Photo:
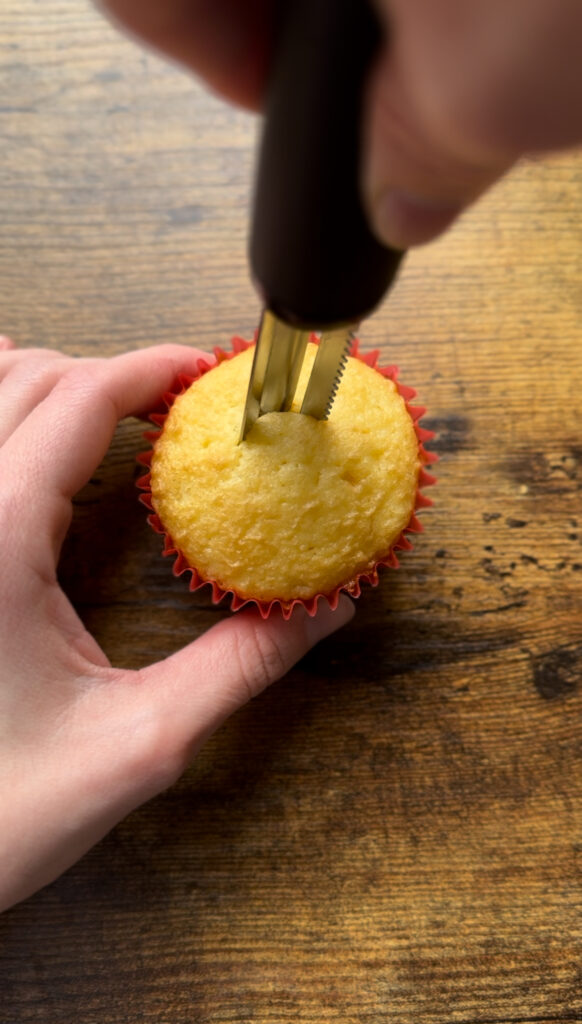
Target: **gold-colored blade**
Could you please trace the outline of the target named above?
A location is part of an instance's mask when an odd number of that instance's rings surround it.
[[[346,364],[354,334],[354,326],[335,329],[322,334],[317,353],[300,410],[302,414],[310,415],[318,419],[326,419],[329,415]]]
[[[309,331],[298,329],[282,321],[271,310],[265,310],[262,317],[254,355],[241,432],[240,441],[244,440],[252,426],[258,417],[268,412],[290,410],[297,385],[306,347],[309,337]]]

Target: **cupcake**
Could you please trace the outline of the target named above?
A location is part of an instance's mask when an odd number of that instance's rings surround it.
[[[395,550],[412,547],[405,534],[421,530],[415,511],[431,503],[419,490],[434,481],[423,467],[435,458],[422,445],[431,435],[417,424],[424,410],[407,405],[414,392],[397,383],[395,367],[377,369],[377,352],[361,358],[355,351],[348,360],[329,418],[323,421],[292,411],[265,414],[256,421],[244,442],[238,442],[253,355],[252,345],[234,338],[232,354],[216,350],[216,362],[201,362],[197,379],[183,382],[181,394],[166,397],[168,414],[151,417],[161,430],[147,435],[154,448],[140,459],[149,466],[149,473],[139,481],[153,528],[165,535],[165,554],[176,556],[174,573],[191,572],[191,590],[210,583],[215,601],[230,593],[233,611],[252,600],[265,616],[278,604],[287,617],[298,602],[313,614],[322,596],[334,607],[342,590],[358,597],[362,580],[377,584],[379,565],[398,566]],[[317,350],[315,337],[307,350],[297,394],[303,393]]]

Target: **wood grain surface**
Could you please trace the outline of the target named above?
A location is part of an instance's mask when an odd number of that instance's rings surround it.
[[[582,545],[580,396],[582,391],[582,157],[568,154],[521,165],[441,240],[410,255],[392,296],[362,329],[364,348],[379,347],[431,411],[424,424],[438,430],[439,484],[414,551],[361,598],[354,623],[314,651],[283,681],[243,710],[216,735],[178,785],[131,816],[59,881],[0,918],[0,1021],[4,1024],[284,1024],[540,1024],[582,1021]],[[256,121],[207,95],[191,78],[117,34],[85,0],[3,0],[0,9],[0,329],[21,344],[54,347],[73,354],[111,354],[161,341],[190,342],[208,350],[256,327],[259,305],[249,279],[246,249]],[[62,583],[114,663],[136,667],[167,654],[228,613],[174,579],[136,499],[134,462],[142,427],[131,421],[121,424],[109,455],[81,496],[62,560]]]

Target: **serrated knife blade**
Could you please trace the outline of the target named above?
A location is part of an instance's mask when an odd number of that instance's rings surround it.
[[[308,331],[291,327],[267,309],[263,314],[252,365],[239,443],[245,439],[257,419],[268,412],[290,411],[294,398],[309,337]],[[319,419],[326,419],[329,415],[348,357],[354,333],[353,327],[344,327],[323,332],[299,412]]]
[[[309,415],[319,419],[327,419],[331,410],[340,381],[346,365],[354,335],[354,327],[343,327],[324,332],[321,337],[316,356],[300,410],[302,414]]]

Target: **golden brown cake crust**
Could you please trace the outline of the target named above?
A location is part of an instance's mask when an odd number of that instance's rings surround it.
[[[358,359],[350,358],[329,421],[317,421],[294,412],[269,414],[257,421],[245,442],[237,444],[252,358],[250,350],[221,363],[196,381],[171,407],[151,459],[151,504],[174,544],[201,579],[214,581],[224,590],[261,602],[307,600],[318,594],[328,594],[374,568],[376,563],[385,559],[414,514],[422,461],[421,446],[405,402],[394,383]],[[308,359],[314,359],[315,345],[309,346]]]

